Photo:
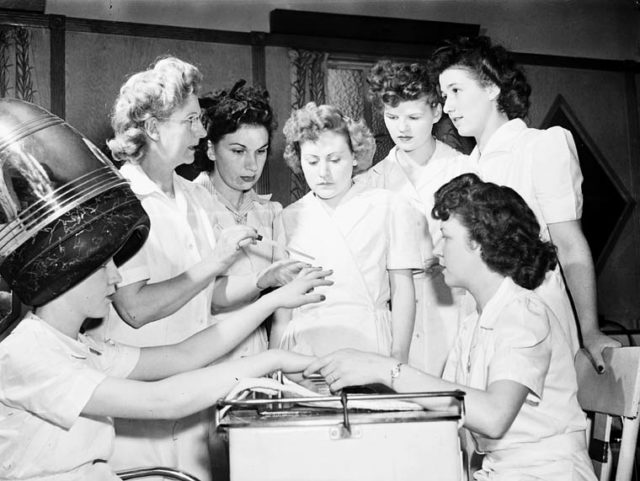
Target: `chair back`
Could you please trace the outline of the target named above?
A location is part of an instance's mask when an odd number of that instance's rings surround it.
[[[592,364],[589,357],[584,350],[580,350],[576,356],[576,367],[578,383],[578,400],[583,410],[593,414],[589,444],[589,454],[593,462],[595,471],[600,481],[610,481],[614,465],[617,465],[614,481],[630,481],[633,473],[636,445],[640,423],[638,415],[640,400],[640,347],[623,347],[619,348],[609,348],[604,350],[605,370],[604,374],[598,374]],[[617,417],[622,419],[622,429],[619,453],[616,460],[612,460],[611,435],[613,420]]]

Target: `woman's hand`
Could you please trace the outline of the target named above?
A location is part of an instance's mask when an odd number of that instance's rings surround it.
[[[230,266],[237,258],[242,247],[254,243],[258,235],[255,229],[251,227],[242,225],[237,225],[232,227],[221,229],[216,229],[216,244],[213,253],[213,262],[218,263],[224,269]]]
[[[381,383],[390,387],[391,370],[399,363],[395,359],[372,353],[349,349],[343,349],[327,355],[319,359],[306,368],[304,372],[305,377],[318,372],[324,377],[331,390],[335,392],[347,386],[356,386],[377,383]]]
[[[600,373],[605,372],[605,365],[602,353],[605,348],[610,347],[616,348],[621,346],[620,342],[604,334],[599,329],[595,329],[582,334],[584,347],[588,352],[595,369]]]
[[[279,288],[268,295],[273,296],[277,303],[277,307],[284,308],[295,308],[307,304],[320,302],[324,300],[326,296],[319,294],[315,294],[312,292],[314,288],[322,286],[330,286],[334,282],[325,278],[334,272],[330,270],[323,270],[319,267],[303,267],[294,280],[284,286]]]
[[[276,363],[285,374],[290,374],[301,373],[314,361],[318,359],[316,357],[304,355],[290,351],[276,349],[268,351],[273,353],[276,357]]]
[[[261,290],[269,288],[282,286],[292,281],[300,272],[304,268],[311,267],[310,264],[293,259],[284,259],[275,262],[257,274],[256,279],[256,286]]]

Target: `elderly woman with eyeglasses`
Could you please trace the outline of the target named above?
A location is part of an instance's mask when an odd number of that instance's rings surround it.
[[[243,246],[255,241],[257,234],[252,227],[236,226],[216,233],[207,210],[210,200],[205,189],[178,176],[174,171],[179,165],[193,162],[195,148],[206,133],[202,124],[198,95],[202,75],[196,67],[177,58],[168,57],[158,60],[150,69],[131,76],[122,87],[112,114],[113,138],[107,142],[114,158],[125,163],[121,169],[151,219],[151,228],[148,240],[140,251],[119,269],[123,278],[117,285],[110,316],[93,335],[140,347],[178,343],[212,324],[211,309],[216,279],[236,260]],[[210,479],[207,440],[209,417],[204,411],[176,421],[148,421],[116,420],[116,450],[111,462],[116,469],[141,465],[164,465],[178,467],[206,481]],[[262,287],[275,287],[277,275],[267,270],[260,279],[253,275],[234,283],[233,300],[256,297]],[[234,322],[227,340],[229,352],[264,320],[256,319],[250,323]]]

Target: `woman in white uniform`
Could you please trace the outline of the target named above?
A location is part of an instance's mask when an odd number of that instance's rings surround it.
[[[213,198],[207,207],[213,224],[222,228],[228,228],[237,225],[247,225],[253,228],[266,239],[273,239],[274,223],[277,216],[282,210],[281,203],[270,201],[271,195],[258,195],[253,188],[260,178],[269,152],[271,137],[276,124],[267,91],[245,85],[245,80],[240,80],[231,89],[218,91],[210,96],[200,99],[200,104],[203,108],[203,119],[207,132],[204,159],[200,160],[205,170],[193,181],[206,188]],[[229,283],[232,276],[258,275],[271,267],[277,254],[270,245],[259,242],[243,247],[235,261],[224,274],[216,279],[216,284]],[[229,357],[246,356],[268,350],[267,333],[265,327],[261,326],[229,353]],[[230,307],[217,305],[215,297],[213,315],[217,321],[227,318],[255,298],[246,300]],[[289,260],[288,264],[296,264],[296,260]]]
[[[306,375],[319,370],[334,392],[346,386],[381,382],[400,392],[463,390],[465,394],[465,427],[470,432],[477,451],[484,455],[482,467],[472,475],[477,481],[596,481],[586,447],[586,418],[577,401],[577,382],[572,350],[558,320],[544,302],[533,290],[543,282],[545,275],[557,262],[555,246],[540,238],[540,227],[533,212],[516,192],[510,188],[480,181],[476,174],[463,174],[442,187],[436,194],[434,217],[441,220],[443,240],[435,250],[442,263],[446,284],[463,288],[473,296],[478,310],[463,321],[458,337],[447,361],[442,379],[382,356],[348,350],[337,352],[315,362],[307,369]],[[433,408],[434,402],[415,400]]]
[[[125,162],[121,169],[151,220],[149,237],[142,249],[121,267],[122,279],[114,296],[114,307],[99,336],[136,346],[151,346],[177,343],[210,325],[212,299],[215,295],[213,280],[227,270],[239,256],[241,247],[256,238],[256,230],[248,226],[235,226],[216,237],[209,216],[210,197],[205,189],[178,176],[174,171],[177,166],[193,162],[195,148],[206,133],[201,121],[201,111],[197,97],[202,75],[194,66],[175,58],[160,59],[151,69],[133,75],[123,86],[114,107],[112,122],[115,137],[107,143],[115,159]],[[210,479],[209,457],[207,445],[209,414],[204,410],[182,419],[169,421],[116,421],[116,448],[111,461],[116,468],[140,465],[162,465],[179,467],[206,481]],[[220,298],[232,303],[255,298],[263,287],[273,287],[275,276],[269,270],[261,280],[254,275],[244,276],[233,283],[233,292],[225,286]],[[222,355],[234,348],[230,341]],[[259,325],[258,320],[252,329],[246,330],[245,337]]]
[[[538,292],[561,322],[575,352],[579,346],[576,322],[560,268],[561,268],[574,304],[584,343],[599,370],[605,369],[601,354],[603,347],[619,345],[615,341],[602,334],[598,326],[595,270],[590,250],[581,228],[580,220],[582,213],[582,176],[573,139],[570,132],[557,126],[544,130],[528,128],[523,119],[527,115],[531,89],[522,71],[516,66],[506,50],[499,46],[493,46],[487,36],[473,39],[463,38],[437,50],[433,56],[434,68],[439,74],[440,87],[444,100],[444,109],[461,135],[475,137],[477,145],[470,157],[471,169],[484,180],[511,187],[522,196],[534,212],[542,228],[542,236],[555,244],[558,250],[559,266],[548,275]]]
[[[225,340],[237,338],[242,325],[250,327],[280,306],[293,306],[322,300],[316,293],[304,294],[310,289],[325,284],[320,270],[309,269],[293,282],[260,299],[237,317],[235,324],[219,324],[208,328],[174,345],[142,348],[92,340],[79,332],[86,319],[106,316],[120,276],[110,256],[115,254],[104,249],[99,254],[110,257],[102,266],[68,290],[30,312],[0,344],[0,395],[0,478],[4,480],[79,481],[117,481],[114,470],[147,466],[142,458],[132,458],[133,465],[115,466],[108,459],[114,447],[113,418],[162,419],[183,418],[203,410],[225,395],[243,377],[258,377],[279,369],[292,372],[301,372],[313,359],[285,351],[268,351],[252,357],[208,366],[225,348]],[[56,269],[56,253],[48,255],[50,269]],[[123,217],[115,221],[125,224],[132,219]],[[66,224],[73,225],[74,219],[68,215]],[[93,238],[96,243],[105,243],[104,238]]]
[[[440,271],[430,272],[429,265],[433,259],[431,247],[441,238],[438,225],[430,216],[436,189],[463,172],[467,163],[464,155],[435,138],[432,133],[433,126],[440,120],[442,113],[436,84],[431,77],[427,65],[392,62],[384,59],[373,66],[368,77],[369,94],[375,106],[381,109],[386,127],[395,145],[384,159],[356,178],[356,182],[364,182],[373,187],[384,188],[405,195],[426,222],[423,258],[425,270],[414,273],[414,281],[416,292],[416,321],[410,349],[409,364],[432,374],[440,375],[456,334],[460,319],[462,295],[461,290],[449,288],[444,282]]]
[[[354,170],[361,170],[370,164],[374,149],[374,140],[367,127],[344,116],[334,106],[310,104],[292,113],[284,128],[286,140],[285,160],[294,171],[302,171],[310,190],[304,197],[283,210],[278,238],[289,246],[312,256],[318,264],[333,271],[334,286],[326,292],[327,301],[322,309],[298,309],[291,312],[277,312],[273,332],[273,345],[309,354],[323,355],[342,347],[351,347],[382,353],[407,361],[416,305],[411,270],[423,268],[419,245],[422,240],[421,223],[414,210],[406,200],[387,190],[370,188],[365,185],[352,183]]]

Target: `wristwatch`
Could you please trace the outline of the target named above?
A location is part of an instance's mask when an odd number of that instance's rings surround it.
[[[394,384],[396,379],[400,376],[401,372],[401,368],[405,364],[400,362],[393,367],[390,372],[390,380],[391,378],[390,386],[392,389],[396,389],[395,388]]]

